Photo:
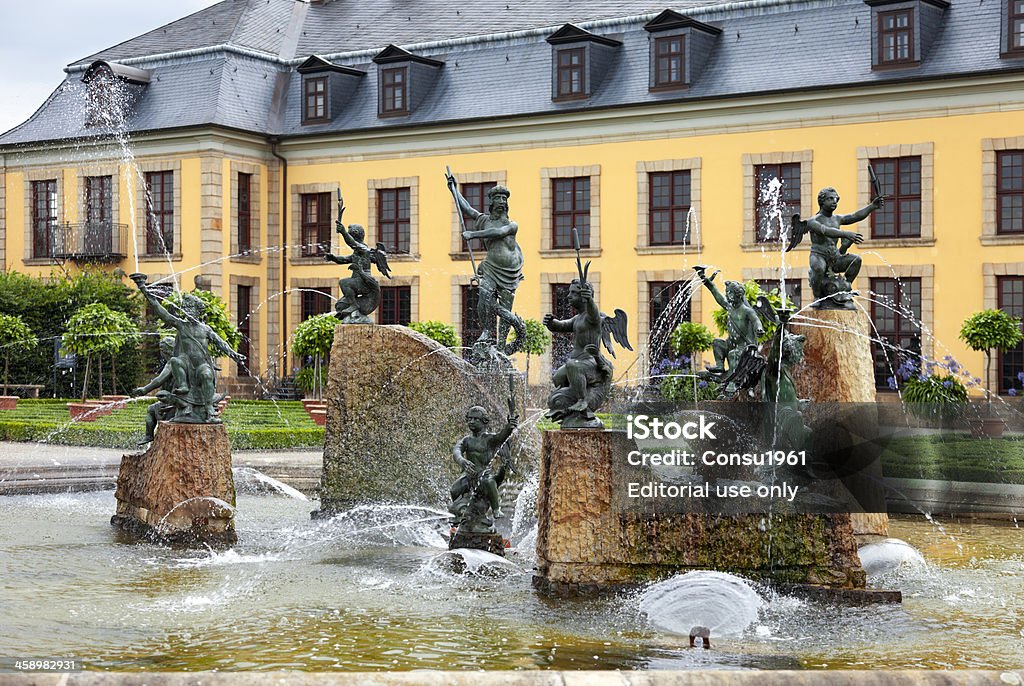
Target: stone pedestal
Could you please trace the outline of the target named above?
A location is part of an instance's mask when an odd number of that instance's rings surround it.
[[[612,503],[613,460],[623,460],[631,446],[623,432],[591,430],[544,431],[538,497],[537,575],[533,582],[540,590],[560,595],[586,594],[632,586],[690,569],[715,569],[787,584],[810,584],[847,589],[864,588],[865,580],[849,515],[775,514],[769,523],[764,515],[640,514],[614,511]]]
[[[112,518],[111,523],[135,535],[164,543],[194,545],[234,543],[237,539],[233,519],[235,496],[230,445],[223,424],[192,424],[161,422],[149,449],[143,453],[125,455],[122,459],[116,487],[117,512]]]
[[[860,310],[846,310],[810,309],[808,315],[816,320],[811,327],[795,322],[790,326],[791,332],[806,336],[803,364],[798,366],[793,375],[799,397],[806,398],[818,403],[876,403],[874,369],[870,338],[873,334],[868,315]],[[855,514],[851,515],[855,533],[862,544],[888,535],[888,519],[886,514]],[[880,464],[870,477],[881,479]]]
[[[483,550],[499,556],[504,556],[505,552],[505,540],[501,534],[496,533],[492,534],[484,533],[466,533],[459,531],[453,529],[453,534],[449,542],[449,550],[464,548]]]
[[[451,456],[454,443],[467,433],[465,413],[474,404],[487,409],[493,427],[505,423],[509,387],[508,374],[481,372],[442,345],[403,326],[337,325],[328,374],[324,462],[319,515],[329,515],[365,501],[427,504],[448,507],[450,486],[461,473]],[[522,374],[513,371],[513,383],[519,415],[523,416],[525,380]]]

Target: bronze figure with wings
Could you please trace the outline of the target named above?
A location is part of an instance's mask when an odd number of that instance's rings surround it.
[[[341,264],[348,264],[352,275],[339,281],[342,297],[336,304],[336,315],[343,323],[362,324],[373,323],[369,316],[378,307],[380,300],[380,287],[378,281],[372,276],[371,265],[376,267],[379,272],[389,279],[391,278],[386,249],[383,243],[378,242],[376,248],[369,248],[364,242],[365,232],[362,226],[353,224],[346,228],[342,221],[342,216],[345,209],[344,202],[339,188],[338,195],[338,219],[336,223],[336,230],[353,252],[347,256],[338,256],[328,253],[324,255],[325,261]]]
[[[578,314],[566,320],[555,319],[553,314],[545,314],[543,323],[551,332],[572,333],[573,349],[564,365],[555,371],[552,379],[555,387],[549,396],[547,416],[559,422],[562,428],[603,428],[603,423],[594,413],[609,395],[612,382],[613,366],[600,350],[601,343],[611,356],[616,357],[611,344],[612,340],[632,351],[627,336],[627,315],[622,309],[616,309],[613,317],[601,313],[595,300],[593,285],[586,280],[590,262],[584,267],[579,258],[578,233],[573,229],[574,244],[576,248],[579,278],[572,281],[569,290],[569,303]]]

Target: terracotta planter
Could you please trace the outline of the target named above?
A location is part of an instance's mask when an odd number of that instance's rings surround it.
[[[95,411],[95,406],[88,403],[74,402],[69,402],[67,405],[71,419],[75,421],[82,421],[84,422],[93,421],[100,415]]]
[[[1005,421],[998,418],[984,418],[982,419],[973,419],[968,421],[973,438],[997,438],[1002,436],[1006,427]]]
[[[105,404],[114,404],[111,410],[121,410],[126,406],[131,396],[121,395],[104,395],[99,399]]]
[[[311,409],[309,413],[314,422],[320,426],[326,426],[327,413],[326,409]]]
[[[18,396],[0,396],[0,410],[11,410],[15,409],[19,398]]]
[[[93,413],[97,416],[110,415],[115,408],[111,404],[104,400],[90,399],[85,404],[90,406],[96,411]]]

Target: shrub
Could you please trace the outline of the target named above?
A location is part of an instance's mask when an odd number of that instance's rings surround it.
[[[308,394],[324,388],[327,380],[326,367],[322,365],[307,365],[296,373],[294,379],[296,386]],[[319,370],[319,379],[317,374]]]
[[[672,350],[676,355],[684,356],[689,360],[695,360],[697,353],[704,352],[712,347],[713,337],[709,329],[703,324],[696,322],[681,322],[672,331],[669,338],[669,343]]]
[[[526,335],[522,350],[527,356],[543,354],[551,343],[551,335],[547,328],[540,321],[533,319],[523,319],[526,330]],[[512,336],[512,340],[515,340],[515,333],[513,329]]]
[[[3,394],[7,396],[9,381],[9,363],[11,354],[31,349],[36,343],[35,339],[30,328],[17,316],[0,314],[0,347],[3,351],[4,362],[3,379]]]
[[[662,397],[671,402],[699,402],[717,400],[719,392],[718,384],[702,380],[695,380],[692,375],[681,372],[672,372],[661,382],[660,389]]]
[[[294,333],[292,345],[292,352],[297,357],[302,358],[319,356],[323,360],[329,359],[331,349],[338,320],[332,313],[325,313],[308,318],[297,326]]]
[[[83,307],[68,320],[66,330],[62,338],[63,347],[74,354],[86,357],[85,377],[82,386],[82,401],[84,402],[88,394],[88,382],[91,363],[94,356],[99,357],[102,371],[102,355],[106,353],[111,354],[137,339],[138,327],[126,314],[112,310],[101,302]],[[101,377],[100,382],[100,394],[103,390]]]
[[[913,376],[901,383],[901,396],[905,405],[913,415],[926,419],[934,419],[942,421],[949,421],[962,416],[967,406],[968,396],[966,387],[952,375],[938,375],[922,374]]]
[[[437,342],[453,350],[461,347],[461,341],[454,327],[439,321],[433,320],[419,322],[411,322],[407,327],[428,337]]]

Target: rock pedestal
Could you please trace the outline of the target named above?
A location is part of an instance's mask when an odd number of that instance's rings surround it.
[[[792,332],[805,336],[804,362],[795,369],[793,376],[799,396],[817,403],[876,403],[874,368],[870,339],[872,330],[867,314],[859,310],[847,310],[811,309],[808,316],[814,318],[813,326],[802,326],[797,322],[790,324]],[[853,513],[852,518],[855,533],[862,544],[888,535],[888,518],[886,514],[870,514]],[[881,479],[880,465],[870,476]]]
[[[474,404],[486,408],[493,426],[502,424],[507,414],[508,374],[482,372],[436,342],[403,326],[337,325],[328,374],[324,464],[318,516],[330,515],[364,501],[426,504],[447,507],[450,501],[449,488],[460,472],[452,457],[453,444],[467,433],[465,413]],[[519,414],[523,416],[525,382],[521,374],[513,372],[514,390]]]
[[[160,422],[154,440],[145,452],[123,456],[116,486],[117,513],[112,517],[111,523],[135,535],[164,543],[194,545],[234,543],[237,539],[233,519],[235,496],[230,445],[223,424],[193,424]]]
[[[464,548],[483,550],[499,556],[504,556],[505,552],[505,540],[501,534],[496,533],[492,534],[488,533],[465,533],[453,528],[453,533],[449,541],[449,550]]]
[[[716,569],[787,584],[810,584],[842,589],[864,588],[865,580],[849,515],[789,514],[772,516],[770,522],[764,515],[644,514],[614,511],[613,504],[613,460],[623,460],[631,447],[624,432],[589,430],[544,431],[538,495],[537,575],[533,584],[542,591],[560,595],[586,594],[632,586],[690,569]]]

